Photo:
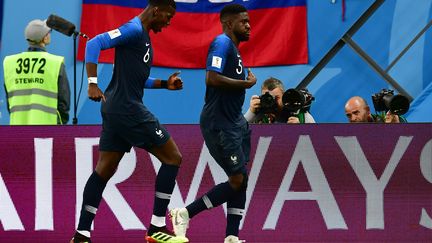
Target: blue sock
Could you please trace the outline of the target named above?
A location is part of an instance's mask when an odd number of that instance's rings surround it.
[[[160,217],[165,217],[168,205],[170,201],[171,195],[174,189],[175,184],[175,180],[178,172],[179,167],[174,165],[162,164],[157,175],[155,185],[155,197],[153,211],[153,215]]]
[[[189,216],[191,218],[203,211],[211,208],[216,207],[226,202],[236,193],[233,189],[228,182],[227,182],[216,185],[208,192],[206,194],[189,205],[185,208],[188,210]]]
[[[92,223],[94,219],[99,205],[102,198],[102,194],[105,188],[107,182],[105,181],[94,171],[89,178],[85,186],[83,194],[83,200],[81,212],[78,226],[77,230],[90,231]]]
[[[245,205],[246,199],[246,190],[241,190],[243,191],[240,191],[227,202],[227,217],[226,236],[231,235],[238,236],[239,232],[239,230],[240,222],[244,214]]]

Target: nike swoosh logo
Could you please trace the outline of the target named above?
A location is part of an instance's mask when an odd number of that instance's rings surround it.
[[[144,45],[148,46],[151,44],[147,43]]]

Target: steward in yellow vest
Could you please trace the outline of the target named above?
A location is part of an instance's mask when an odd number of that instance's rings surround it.
[[[8,107],[10,114],[10,125],[45,125],[66,124],[69,118],[70,98],[69,84],[65,70],[63,57],[50,54],[46,51],[45,46],[50,43],[50,30],[46,25],[45,21],[39,20],[33,20],[27,26],[25,32],[26,38],[30,45],[28,51],[5,57],[3,64],[4,70],[6,92],[8,100]]]

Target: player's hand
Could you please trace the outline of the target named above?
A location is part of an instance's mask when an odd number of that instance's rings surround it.
[[[300,123],[300,121],[298,117],[289,117],[287,123],[292,124],[296,124]]]
[[[256,84],[257,80],[255,76],[252,72],[250,68],[248,68],[248,75],[246,79],[247,83],[247,88],[250,88]]]
[[[388,111],[385,116],[385,123],[400,123],[400,120],[398,115],[394,114],[389,111]]]
[[[172,90],[179,90],[183,88],[183,83],[181,79],[182,78],[178,76],[180,73],[180,71],[177,71],[168,78],[167,83],[167,89]]]
[[[250,108],[249,108],[252,113],[256,114],[257,111],[260,107],[260,99],[258,95],[253,95],[250,100]]]
[[[88,87],[88,95],[89,99],[90,99],[97,102],[102,101],[100,100],[106,101],[106,99],[103,93],[96,84],[89,84]]]

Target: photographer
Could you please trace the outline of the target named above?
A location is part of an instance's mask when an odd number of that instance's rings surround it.
[[[347,101],[345,105],[345,113],[350,123],[366,123],[370,122],[375,123],[407,123],[406,119],[402,115],[397,114],[399,110],[395,111],[388,110],[384,113],[381,109],[381,107],[375,107],[376,112],[382,112],[378,114],[371,114],[370,109],[367,103],[363,98],[358,96],[354,96]],[[377,97],[378,99],[373,98],[374,102],[374,106],[379,106],[378,103],[379,100],[382,100],[382,98]],[[403,114],[408,110],[405,105],[406,110]],[[408,105],[409,108],[409,102]]]
[[[310,103],[313,98],[310,94],[310,100],[308,100],[308,105],[306,109],[290,109],[290,107],[284,106],[283,98],[286,93],[282,82],[275,78],[271,77],[264,81],[261,87],[261,96],[253,95],[250,100],[250,106],[248,110],[244,115],[247,121],[251,123],[267,124],[278,123],[315,123],[314,119],[308,111]],[[298,92],[300,94],[304,93]]]

